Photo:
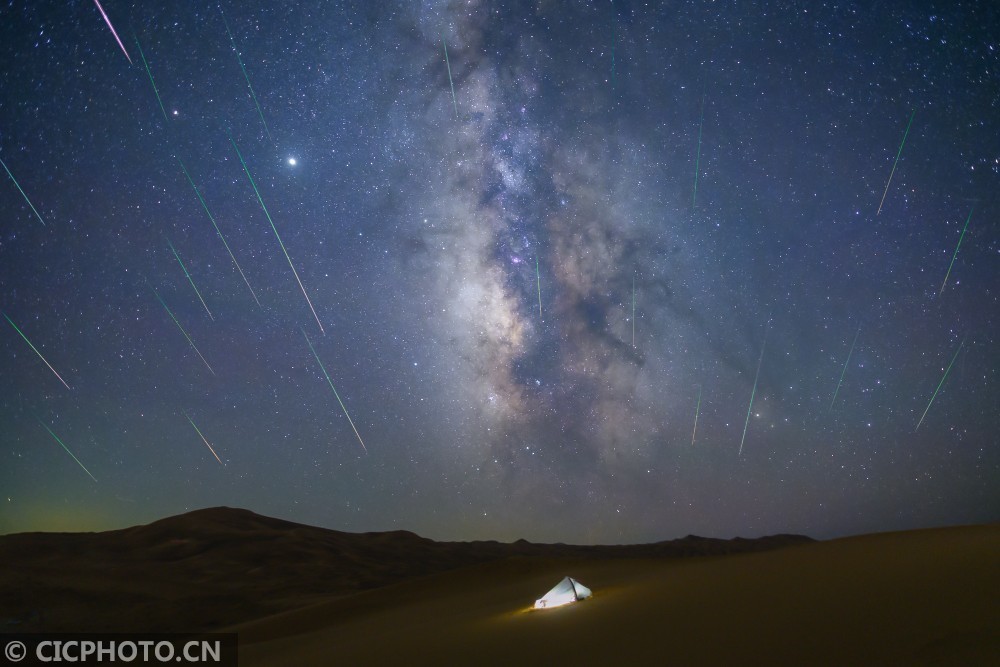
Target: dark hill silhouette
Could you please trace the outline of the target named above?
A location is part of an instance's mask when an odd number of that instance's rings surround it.
[[[646,558],[712,556],[768,550],[813,541],[804,536],[780,535],[754,539],[719,540],[690,535],[682,539],[645,545],[597,546],[493,542],[436,542],[406,531],[347,533],[258,515],[246,510],[220,507],[199,510],[130,528],[96,533],[23,533],[0,537],[0,628],[4,631],[188,631],[217,628],[330,599],[463,567],[510,558],[553,559]]]

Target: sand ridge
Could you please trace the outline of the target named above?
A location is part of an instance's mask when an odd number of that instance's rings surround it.
[[[546,665],[554,663],[663,665],[1000,665],[1000,524],[885,533],[818,542],[799,536],[722,540],[692,537],[649,545],[601,546],[435,542],[404,531],[350,534],[263,517],[244,510],[211,508],[119,531],[84,534],[20,534],[0,537],[0,628],[7,632],[74,631],[92,632],[229,630],[239,633],[241,665],[410,665]],[[593,598],[563,608],[531,611],[531,604],[567,574],[593,589]]]
[[[0,536],[0,629],[24,632],[52,631],[113,632],[144,631],[206,631],[330,599],[471,565],[515,557],[678,557],[758,551],[811,540],[801,536],[773,536],[765,538],[724,540],[694,537],[647,545],[599,546],[491,542],[436,542],[406,531],[347,533],[261,516],[245,510],[223,507],[200,510],[126,529],[96,533],[28,533]]]
[[[1000,659],[1000,607],[995,603],[1000,580],[1000,526],[977,526],[861,536],[755,554],[682,560],[644,559],[515,559],[475,566],[353,596],[240,626],[241,664],[418,664],[540,665],[544,664],[805,665],[988,665]],[[527,611],[534,599],[568,572],[594,590],[593,599],[554,610]]]

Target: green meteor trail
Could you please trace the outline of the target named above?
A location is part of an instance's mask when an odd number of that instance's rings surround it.
[[[974,209],[974,206],[970,211],[962,231],[952,258],[938,296],[940,296],[943,292],[959,250],[960,246],[965,234]]]
[[[741,455],[746,435],[753,402],[755,395],[757,384],[766,346],[767,334],[768,328],[765,332],[765,337],[758,363],[752,392],[745,424],[739,450],[739,455]]]
[[[635,349],[635,302],[636,304],[635,295],[635,278],[633,275],[632,286],[632,318],[631,316],[632,324],[632,345]]]
[[[848,365],[860,332],[860,325],[859,325],[846,360],[832,400],[829,409],[832,410],[838,393],[845,375]]]
[[[235,41],[221,6],[219,5],[220,12],[233,49],[245,78],[253,100],[265,130],[268,140],[273,142],[266,122],[263,116],[261,108],[256,95],[249,78],[245,67],[235,43]]]
[[[613,39],[611,53],[611,72],[612,86],[616,85],[616,64],[615,57],[617,34],[616,25],[613,23],[612,32]]]
[[[456,120],[458,117],[457,102],[455,94],[449,57],[448,56],[447,47],[443,34],[442,37],[442,42],[444,47],[444,51],[451,90]]]
[[[205,365],[213,375],[215,375],[214,371],[200,352],[189,335],[163,300],[155,289],[150,284],[150,287],[157,299],[161,304],[185,337],[191,346],[201,359]]]
[[[962,348],[964,345],[965,339],[964,337],[951,360],[942,377],[917,425],[914,432],[916,432],[919,428],[927,414],[931,405],[934,401],[939,392]]]
[[[538,259],[536,256],[536,283],[538,291],[538,295],[539,311],[540,318],[542,318],[542,304],[540,286],[540,277]]]
[[[184,273],[206,311],[214,322],[214,317],[209,309],[197,287],[176,250],[168,238],[167,243],[181,267]]]
[[[29,206],[43,226],[46,226],[43,219],[35,208],[18,182],[2,159],[0,159],[0,165],[2,165],[6,172]]]
[[[899,160],[906,139],[915,114],[915,108],[912,112],[902,140],[900,145],[891,171],[887,183],[877,214],[880,214],[886,196]]]
[[[700,412],[700,406],[702,395],[702,389],[703,388],[699,387],[699,391],[696,408],[696,412],[694,421],[694,425],[691,444],[694,446],[698,420]]]
[[[133,35],[144,65],[151,83],[165,121],[169,121],[152,74],[147,61],[146,60],[137,36]]]
[[[193,421],[189,415],[185,411],[183,413],[193,427],[216,459],[221,465],[225,465],[218,456],[214,449],[209,443],[198,427]]]
[[[261,305],[256,294],[250,285],[246,277],[216,222],[204,199],[187,170],[183,162],[178,157],[178,161],[188,181],[191,185],[203,207],[220,239],[224,245],[235,266],[243,279],[258,306]]]
[[[696,158],[696,164],[694,178],[694,186],[692,202],[692,207],[694,208],[696,204],[696,197],[697,191],[700,160],[700,152],[702,141],[702,135],[704,115],[704,108],[705,96],[703,95],[701,106],[701,114],[699,126],[698,140]]]
[[[27,337],[8,316],[0,310],[0,312],[27,343],[31,348],[54,374],[67,389],[72,389],[70,387],[35,347]]]
[[[259,202],[269,222],[290,267],[294,276],[321,331],[325,336],[325,331],[320,320],[291,260],[286,248],[266,207],[263,201],[259,191],[244,159],[231,135],[230,139],[235,149],[247,176],[255,192]]]
[[[303,329],[301,330],[311,351],[323,372],[334,394],[354,432],[366,454],[369,453],[362,439],[348,413],[323,364],[315,350],[310,340]]]
[[[62,441],[42,420],[36,417],[38,421],[49,433],[87,474],[96,484],[96,479]]]

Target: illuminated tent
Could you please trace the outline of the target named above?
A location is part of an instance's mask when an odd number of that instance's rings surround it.
[[[541,598],[537,600],[534,605],[536,609],[556,607],[587,598],[592,595],[591,590],[577,581],[567,575],[560,582]]]

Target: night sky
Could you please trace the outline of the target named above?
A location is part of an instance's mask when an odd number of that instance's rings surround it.
[[[0,355],[0,532],[110,529],[217,504],[349,531],[408,529],[432,538],[641,543],[695,534],[724,537],[796,532],[818,537],[1000,519],[1000,224],[1000,6],[993,2],[382,2],[224,2],[101,2],[121,45],[93,0],[68,2],[12,1],[0,10],[0,160]]]

